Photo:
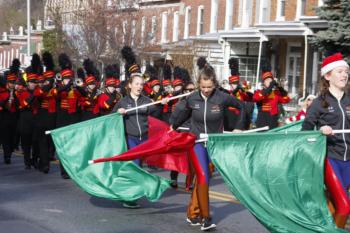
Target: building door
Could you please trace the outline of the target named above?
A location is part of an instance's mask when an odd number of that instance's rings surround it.
[[[297,43],[293,44],[289,44],[288,46],[288,50],[286,64],[287,65],[286,70],[286,74],[288,86],[288,91],[293,97],[297,95],[299,92],[299,88],[301,76],[301,67],[302,63],[301,54],[302,49],[301,44],[295,44]]]

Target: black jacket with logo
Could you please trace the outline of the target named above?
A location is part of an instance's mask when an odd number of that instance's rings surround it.
[[[127,135],[140,138],[146,137],[148,133],[148,116],[154,109],[154,107],[145,107],[128,112],[124,116],[124,122],[126,134]],[[137,100],[133,99],[129,94],[120,100],[114,108],[112,112],[116,112],[120,108],[128,109],[147,104],[152,102],[151,99],[145,96],[141,95]]]
[[[182,125],[189,118],[191,123],[190,127],[190,131],[198,136],[201,133],[209,134],[210,133],[222,133],[223,129],[224,109],[228,107],[234,107],[238,109],[242,108],[241,102],[238,99],[216,89],[215,89],[211,95],[206,99],[201,95],[199,91],[194,92],[183,101],[185,101],[184,106],[178,118],[174,120],[173,127],[175,129]],[[243,124],[243,120],[240,116],[239,124]]]
[[[339,101],[329,92],[325,95],[325,99],[329,105],[328,107],[323,107],[322,104],[323,98],[319,97],[315,99],[309,109],[308,109],[306,117],[302,125],[302,130],[310,130],[319,129],[323,126],[327,125],[331,127],[333,130],[350,129],[350,94],[345,94]],[[338,134],[327,136],[327,155],[332,158],[344,161],[350,160],[350,134],[340,133],[342,134]]]

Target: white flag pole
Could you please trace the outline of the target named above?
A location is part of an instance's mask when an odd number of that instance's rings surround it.
[[[344,129],[342,130],[332,130],[332,133],[335,134],[346,133],[350,133],[350,129]]]
[[[269,129],[269,126],[265,126],[265,127],[258,128],[244,131],[241,132],[243,133],[250,133],[255,132],[264,131]],[[200,139],[196,140],[196,144],[198,142],[203,142],[207,141],[208,137],[208,134],[200,134]],[[235,132],[224,131],[225,134],[231,133],[229,134],[235,134]]]
[[[155,102],[154,102],[138,106],[133,108],[127,109],[126,109],[125,113],[126,111],[126,113],[137,109],[146,107],[154,105],[161,103],[162,103],[162,100],[160,100]],[[177,99],[183,97],[187,96],[193,93],[191,92],[189,93],[187,93],[183,94],[168,98],[169,101]]]
[[[190,129],[191,128],[183,127],[178,127],[177,130],[182,130],[189,131]]]

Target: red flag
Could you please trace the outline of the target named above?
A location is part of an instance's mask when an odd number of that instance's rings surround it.
[[[165,169],[177,171],[184,174],[190,174],[189,158],[188,157],[187,152],[193,148],[196,137],[193,133],[180,133],[175,131],[169,132],[169,127],[166,123],[151,117],[149,119],[149,139],[140,145],[135,147],[120,155],[118,155],[108,158],[97,159],[93,161],[95,163],[111,161],[126,161],[143,158],[143,161],[150,165]]]

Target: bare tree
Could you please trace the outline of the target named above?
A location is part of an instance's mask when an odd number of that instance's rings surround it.
[[[147,37],[142,40],[141,36],[142,22],[142,11],[139,10],[139,1],[127,0],[101,0],[97,1],[91,0],[86,0],[73,10],[65,11],[61,5],[54,5],[48,8],[48,12],[53,19],[56,27],[60,27],[63,34],[63,46],[62,50],[69,53],[73,60],[80,61],[85,58],[89,58],[96,62],[106,63],[115,63],[119,61],[121,48],[125,45],[131,46],[136,52],[148,44]]]

